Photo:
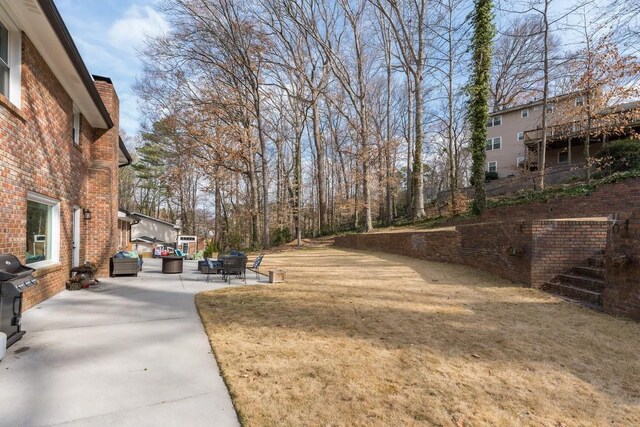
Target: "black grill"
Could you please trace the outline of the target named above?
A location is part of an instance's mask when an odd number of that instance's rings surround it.
[[[22,300],[22,294],[23,290],[36,284],[36,279],[33,278],[34,269],[23,265],[20,262],[14,255],[8,254],[0,254],[0,332],[7,334],[7,348],[20,339],[24,334],[20,327],[21,322]]]

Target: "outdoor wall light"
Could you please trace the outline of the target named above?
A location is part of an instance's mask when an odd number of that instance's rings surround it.
[[[91,218],[91,214],[92,214],[90,210],[88,209],[83,209],[83,215],[85,220],[90,220]]]

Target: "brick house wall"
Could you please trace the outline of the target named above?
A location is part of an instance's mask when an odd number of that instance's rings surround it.
[[[72,264],[73,226],[73,208],[86,208],[92,211],[92,220],[81,220],[81,242],[80,263],[90,259],[100,265],[100,274],[104,275],[111,248],[108,236],[116,236],[117,218],[117,126],[106,132],[95,129],[83,118],[79,146],[74,146],[71,135],[73,112],[73,101],[24,32],[22,36],[21,97],[21,109],[15,108],[5,96],[0,95],[0,186],[2,193],[0,200],[0,253],[13,253],[25,264],[27,192],[34,192],[58,200],[60,204],[60,254],[58,263],[36,270],[38,284],[24,293],[24,310],[63,290]],[[116,124],[118,115],[117,98],[113,89],[104,87],[100,93]]]
[[[118,151],[119,129],[119,100],[112,85],[103,81],[95,81],[99,93],[113,120],[114,126],[106,131],[100,130],[96,132],[96,138],[92,148],[92,158],[89,170],[87,193],[88,202],[92,211],[92,217],[91,221],[92,231],[87,240],[86,246],[87,252],[92,255],[97,266],[99,276],[109,276],[109,258],[117,251],[119,242],[118,223]]]

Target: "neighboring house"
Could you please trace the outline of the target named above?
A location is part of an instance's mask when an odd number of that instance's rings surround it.
[[[488,125],[486,153],[486,171],[496,171],[500,178],[516,174],[524,170],[537,170],[540,163],[542,132],[541,127],[542,101],[538,100],[530,103],[512,107],[491,113]],[[574,165],[581,165],[585,164],[584,147],[585,126],[583,119],[577,119],[573,112],[585,102],[584,97],[577,93],[550,98],[547,104],[547,132],[546,167],[551,168]],[[604,141],[613,137],[621,138],[640,128],[640,123],[638,115],[619,114],[623,112],[636,111],[640,113],[640,103],[629,103],[616,106],[601,112],[599,116],[607,119],[610,125],[612,115],[620,115],[620,122],[614,133],[607,131],[598,133],[598,119],[592,124],[590,154],[593,155],[601,149]]]
[[[108,276],[109,257],[117,250],[118,186],[118,169],[130,163],[130,157],[119,138],[119,100],[110,79],[90,75],[63,21],[52,0],[4,1],[0,4],[0,168],[0,253],[12,253],[29,266],[36,269],[37,285],[28,289],[23,297],[25,309],[63,290],[71,268],[89,261],[96,263],[99,276]]]
[[[180,230],[180,226],[139,213],[131,213],[131,215],[138,218],[138,222],[131,225],[131,241],[137,251],[145,256],[150,256],[155,245],[158,244],[176,244]]]

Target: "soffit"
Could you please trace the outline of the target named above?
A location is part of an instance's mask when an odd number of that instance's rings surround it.
[[[80,57],[74,44],[53,4],[50,0],[16,0],[2,4],[19,27],[29,38],[80,111],[94,128],[106,129],[114,126],[104,105],[98,95],[96,100],[97,91],[93,85],[93,81]],[[49,15],[58,18],[57,25],[61,26],[56,30],[45,13],[40,3],[44,4],[49,10]],[[75,64],[71,56],[75,56]]]

